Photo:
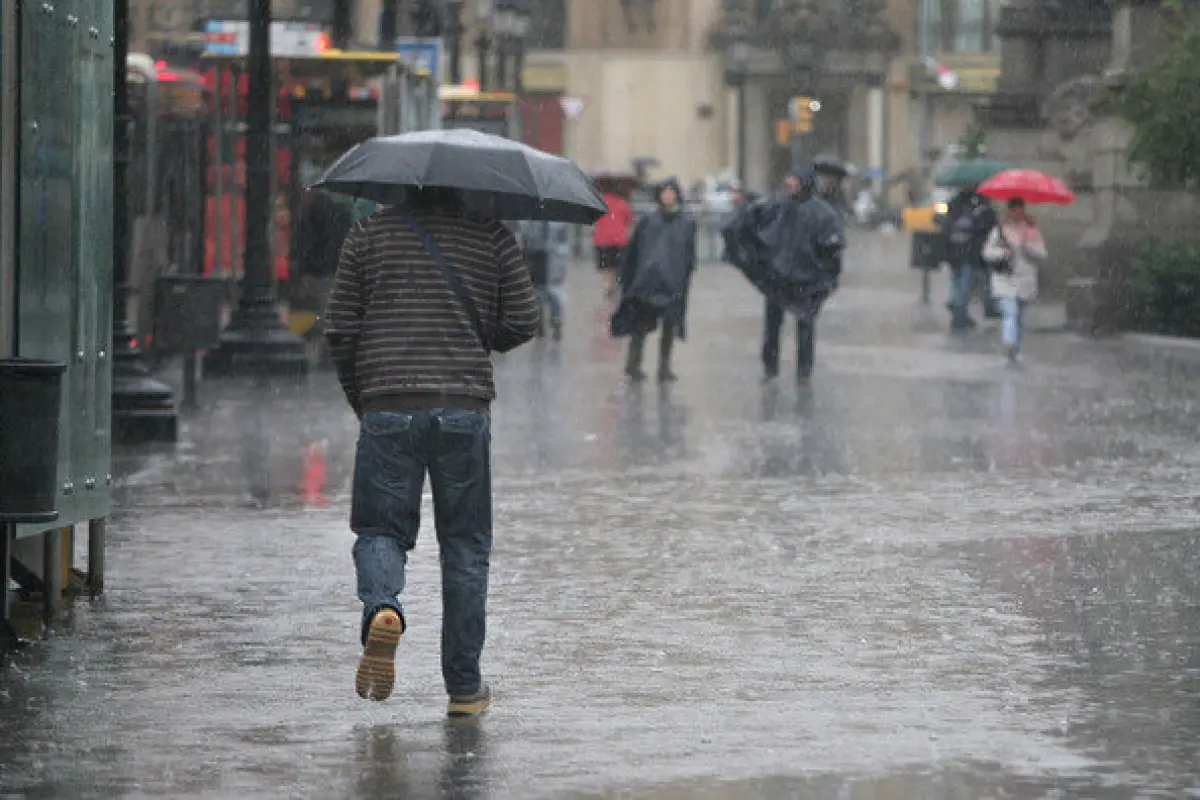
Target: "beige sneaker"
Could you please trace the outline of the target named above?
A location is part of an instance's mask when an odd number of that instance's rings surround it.
[[[470,695],[450,696],[447,712],[450,717],[472,717],[482,715],[490,707],[490,687],[485,683],[478,693]]]
[[[369,626],[367,639],[356,674],[355,686],[358,697],[378,701],[386,700],[393,691],[395,676],[395,654],[405,625],[399,614],[393,609],[385,608],[375,614]]]

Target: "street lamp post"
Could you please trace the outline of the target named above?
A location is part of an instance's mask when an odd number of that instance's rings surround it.
[[[249,375],[304,375],[309,365],[305,344],[282,324],[276,302],[271,241],[273,208],[271,192],[273,174],[272,151],[273,121],[276,99],[272,89],[272,61],[270,49],[271,0],[249,0],[249,31],[246,160],[244,263],[239,302],[217,348],[210,352],[205,361],[205,373],[214,376]]]
[[[391,51],[395,48],[398,30],[399,0],[383,0],[380,16],[379,47],[382,51]]]
[[[480,90],[485,92],[491,89],[488,56],[492,43],[489,34],[481,29],[476,38],[475,43],[477,54],[477,74]]]
[[[741,31],[739,36],[733,42],[732,50],[735,72],[737,80],[737,175],[744,188],[747,180],[747,120],[748,112],[746,99],[747,95],[746,86],[748,78],[749,46],[745,39],[745,33]]]
[[[496,32],[495,36],[496,70],[496,89],[503,91],[509,90],[508,81],[509,77],[508,68],[508,58],[510,47],[510,41],[509,34],[502,29],[505,23],[501,22],[498,15],[495,25]]]
[[[462,35],[464,31],[461,18],[461,14],[464,0],[445,0],[444,5],[447,18],[445,27],[449,48],[449,76],[451,85],[460,85],[462,81],[462,68],[461,64],[462,50]]]
[[[130,25],[128,0],[114,0],[114,114],[113,231],[112,422],[115,441],[125,443],[152,441],[175,441],[177,437],[177,415],[171,390],[152,376],[136,345],[134,330],[128,319],[129,271],[131,232],[127,181],[130,162],[130,128],[132,121],[128,105],[127,80],[127,61]]]
[[[523,87],[524,41],[530,28],[530,14],[521,2],[509,1],[496,3],[492,19],[496,35],[497,81],[498,87],[504,90],[520,91]]]
[[[514,21],[514,36],[515,42],[514,63],[513,67],[514,75],[513,85],[516,92],[520,93],[524,91],[524,68],[527,39],[530,31],[532,18],[525,2],[517,4]]]

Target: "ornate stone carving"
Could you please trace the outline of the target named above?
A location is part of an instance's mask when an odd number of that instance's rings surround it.
[[[1094,153],[1097,143],[1093,134],[1096,126],[1095,108],[1104,86],[1101,76],[1088,74],[1066,81],[1055,88],[1042,103],[1041,115],[1048,127],[1041,143],[1042,156],[1063,160],[1069,184],[1081,188],[1091,188],[1094,184]]]
[[[830,41],[838,26],[837,15],[828,2],[821,0],[780,0],[768,18],[768,42],[779,51],[786,65],[793,69],[813,69],[817,67],[822,46]]]
[[[849,0],[847,12],[842,21],[844,30],[843,39],[846,45],[855,49],[893,51],[899,46],[899,36],[891,27],[886,18],[886,0]]]
[[[646,33],[652,34],[657,31],[657,0],[621,0],[622,9],[628,32],[635,35],[643,27]]]
[[[873,53],[890,53],[899,45],[899,38],[887,21],[886,0],[774,0],[762,15],[754,0],[722,0],[722,16],[712,31],[712,43],[719,48],[727,48],[738,31],[749,42],[776,50],[790,72],[810,75],[821,70],[827,54],[832,51],[853,51]]]

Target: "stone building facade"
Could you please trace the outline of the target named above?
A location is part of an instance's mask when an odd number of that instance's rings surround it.
[[[970,121],[973,101],[994,89],[999,66],[995,32],[1002,0],[524,0],[533,22],[523,71],[523,124],[533,144],[566,153],[587,167],[627,165],[635,157],[658,159],[657,175],[674,174],[688,184],[706,175],[735,172],[743,146],[748,183],[759,190],[774,185],[795,159],[824,153],[896,175],[922,171],[932,153],[960,137]],[[157,41],[187,39],[201,18],[244,18],[246,0],[132,0],[135,43],[152,51]],[[777,141],[779,123],[788,117],[788,100],[800,94],[822,102],[812,133],[785,145]],[[481,3],[463,2],[462,64],[466,78],[478,76],[477,35],[487,24],[475,17]],[[370,47],[377,41],[381,0],[355,0],[350,6],[355,44]],[[331,21],[335,0],[273,0],[276,18]],[[920,55],[933,55],[961,77],[954,89],[941,89],[921,64]],[[574,120],[563,115],[561,99],[581,101],[582,113]],[[399,23],[404,34],[413,0],[401,0]],[[744,142],[738,128],[739,97],[746,101]],[[744,60],[735,59],[734,38],[749,52]],[[741,93],[733,85],[744,70],[746,80]]]
[[[1122,328],[1129,307],[1123,288],[1135,252],[1148,237],[1178,237],[1200,241],[1195,222],[1200,216],[1200,202],[1194,193],[1164,190],[1148,183],[1130,164],[1127,155],[1133,132],[1126,121],[1106,114],[1098,101],[1109,91],[1119,91],[1126,75],[1152,62],[1166,40],[1169,24],[1158,3],[1144,0],[1011,0],[1002,18],[1003,70],[998,92],[979,108],[980,120],[987,126],[995,156],[1051,173],[1065,180],[1076,193],[1076,202],[1067,208],[1040,208],[1038,212],[1053,256],[1048,289],[1066,299],[1070,325],[1086,333]]]

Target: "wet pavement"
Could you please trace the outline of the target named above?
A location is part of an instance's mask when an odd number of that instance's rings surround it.
[[[678,348],[680,382],[666,389],[621,382],[622,344],[607,338],[597,277],[583,264],[570,277],[571,320],[562,344],[542,342],[500,359],[493,439],[497,527],[487,671],[497,702],[479,724],[445,722],[436,649],[439,632],[436,547],[428,521],[413,560],[397,693],[387,704],[365,704],[352,694],[358,627],[346,520],[354,427],[328,374],[297,387],[210,383],[175,452],[122,452],[119,514],[112,526],[107,597],[78,607],[50,638],[20,654],[0,675],[0,797],[686,798],[1200,798],[1200,448],[1197,437],[1200,358],[1119,340],[1088,342],[1064,333],[1031,334],[1025,366],[1004,368],[993,330],[953,339],[940,306],[917,306],[917,278],[895,254],[900,238],[855,241],[848,279],[820,320],[817,373],[810,386],[759,383],[760,302],[742,279],[720,265],[704,268],[692,299],[690,340]]]

